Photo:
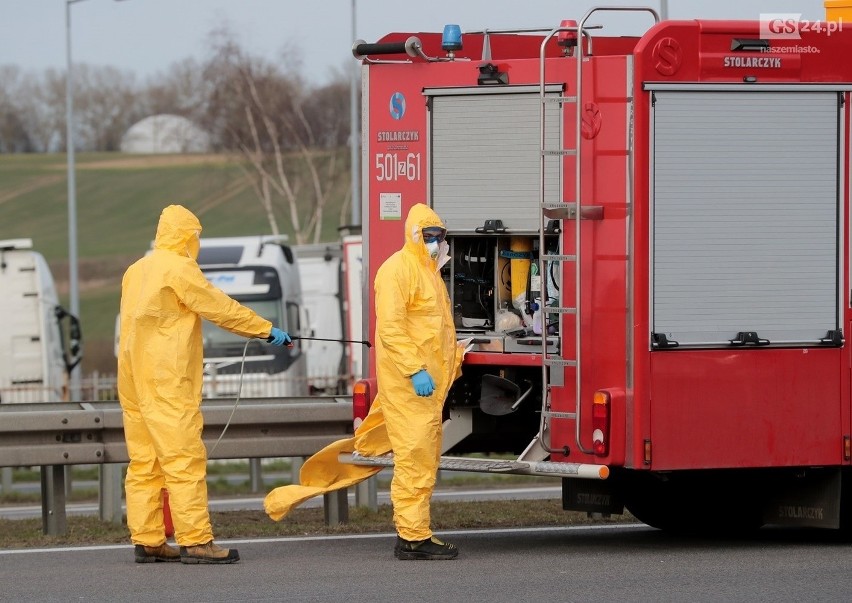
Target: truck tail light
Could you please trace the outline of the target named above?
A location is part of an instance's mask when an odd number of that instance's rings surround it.
[[[609,393],[602,391],[598,391],[594,393],[593,402],[592,416],[593,440],[593,451],[596,456],[606,456],[608,451],[610,424],[610,417],[611,399]]]
[[[366,417],[370,407],[372,399],[370,382],[367,380],[358,380],[353,387],[353,426],[356,430]]]

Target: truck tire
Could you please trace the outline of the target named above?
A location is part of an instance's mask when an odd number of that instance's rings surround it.
[[[703,472],[697,473],[657,473],[642,471],[627,471],[620,478],[622,485],[622,495],[626,507],[636,518],[650,526],[673,533],[688,535],[738,535],[754,531],[763,525],[763,500],[757,491],[746,481],[732,474]]]

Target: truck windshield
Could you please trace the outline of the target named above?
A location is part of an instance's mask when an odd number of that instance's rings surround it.
[[[245,345],[245,338],[231,333],[205,320],[203,324],[203,330],[204,352],[205,356],[241,356]],[[281,300],[257,300],[255,301],[240,301],[244,305],[251,308],[261,316],[271,321],[275,325],[279,326],[283,324],[281,313]],[[249,346],[248,355],[260,355],[272,353],[264,346]],[[239,296],[233,296],[239,301]]]

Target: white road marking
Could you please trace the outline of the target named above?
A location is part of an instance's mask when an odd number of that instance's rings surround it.
[[[570,532],[575,531],[654,529],[642,524],[605,524],[599,525],[565,526],[517,528],[501,528],[458,530],[441,530],[440,535],[499,534],[497,533],[512,534],[558,531]],[[395,532],[342,535],[301,536],[292,536],[264,538],[217,540],[219,545],[232,544],[252,544],[346,540],[392,538],[396,536]],[[85,552],[119,550],[127,550],[133,546],[129,544],[102,545],[0,550],[0,556],[11,555],[67,552]]]

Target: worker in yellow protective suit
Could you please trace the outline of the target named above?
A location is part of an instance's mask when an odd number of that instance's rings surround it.
[[[437,214],[424,204],[416,204],[410,210],[405,225],[405,245],[380,266],[375,279],[376,331],[376,370],[378,393],[365,420],[356,430],[353,438],[333,443],[306,461],[301,470],[299,485],[280,487],[269,493],[265,500],[265,510],[275,520],[280,520],[295,506],[312,497],[352,485],[375,474],[380,468],[338,463],[338,453],[355,451],[364,456],[375,456],[393,452],[394,464],[391,497],[398,536],[394,551],[398,559],[452,559],[458,555],[458,548],[434,537],[430,527],[430,501],[436,478],[441,449],[443,404],[451,384],[459,375],[465,345],[457,342],[448,293],[439,270],[449,259],[444,226]]]
[[[289,335],[209,283],[196,262],[199,253],[201,225],[196,216],[180,205],[170,205],[161,212],[153,251],[129,267],[122,280],[118,369],[118,388],[129,460],[125,484],[128,526],[135,549],[135,562],[176,561],[187,563],[233,563],[239,560],[238,551],[215,546],[209,517],[206,478],[207,455],[201,436],[203,424],[201,410],[203,345],[201,317],[243,337],[267,338],[275,345],[291,344]],[[167,488],[178,550],[166,543],[161,489]]]

